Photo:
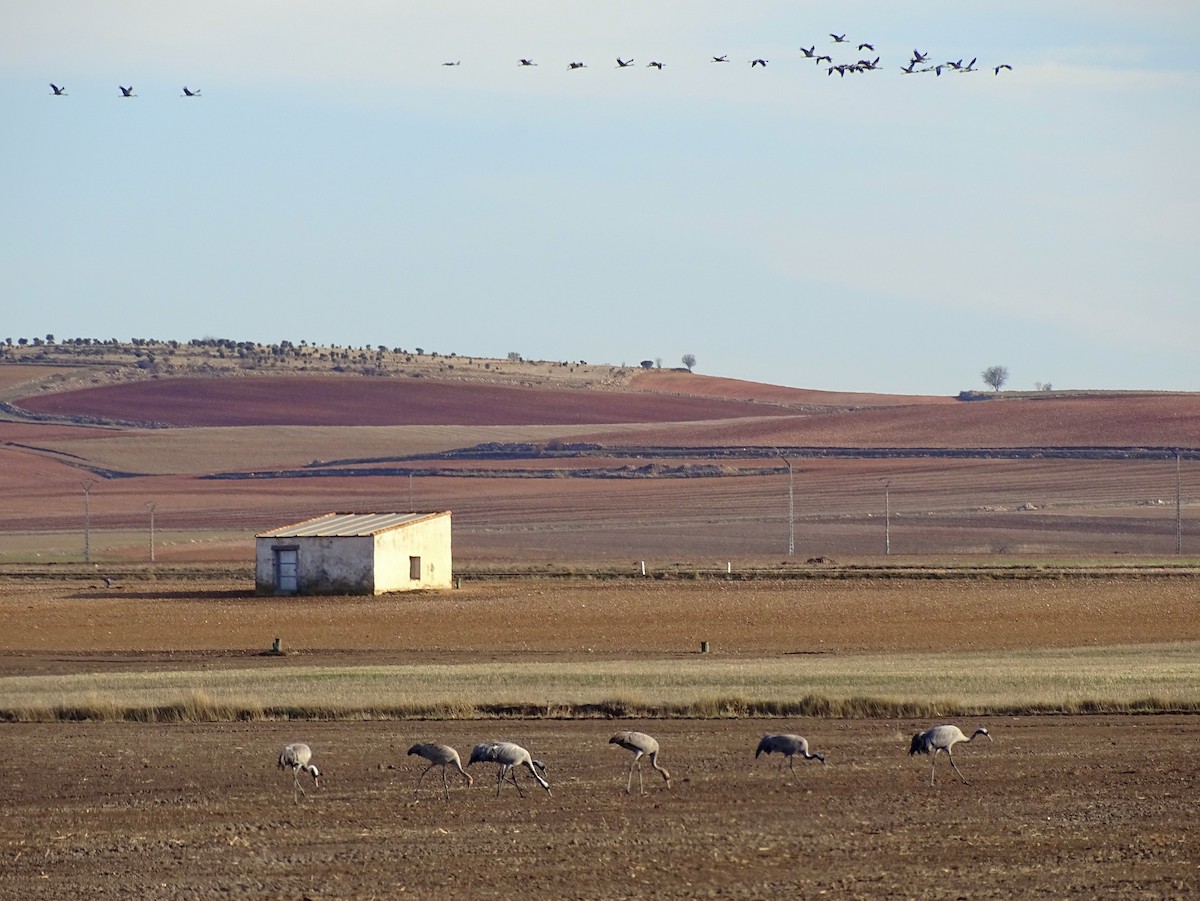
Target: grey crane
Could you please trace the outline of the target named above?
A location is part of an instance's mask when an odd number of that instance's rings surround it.
[[[55,83],[49,83],[52,90],[54,96],[67,96],[66,92],[65,87],[61,87],[54,84]]]
[[[120,90],[124,98],[129,98],[136,97],[139,95],[133,94],[133,86],[127,87],[121,86],[119,85]]]
[[[764,68],[767,66],[768,62],[767,60],[760,58],[756,58],[756,59],[749,61],[752,69],[753,67],[760,66]]]
[[[807,760],[815,759],[825,764],[825,756],[818,752],[810,753],[809,744],[806,738],[793,734],[767,734],[762,737],[754,755],[756,759],[762,754],[781,753],[782,757],[779,768],[779,775],[782,776],[783,767],[786,762],[794,774],[794,757],[798,754]]]
[[[1012,72],[1012,66],[1009,64],[1001,64],[994,67],[994,74],[998,75],[1001,70],[1004,69]]]
[[[712,56],[712,62],[717,63],[723,63],[728,61],[728,54],[720,56]]]
[[[571,62],[567,65],[569,70],[575,70],[587,67],[584,62],[579,61]]]
[[[661,71],[665,66],[664,62],[653,60],[647,64],[647,67],[654,67]]]
[[[624,60],[620,57],[616,57],[617,68],[623,68],[632,66],[634,62],[634,59]]]
[[[863,49],[867,49],[873,52],[875,49],[874,45],[870,43],[865,42],[859,44],[857,48],[860,53]]]
[[[182,88],[183,92],[182,96],[189,97],[199,97],[201,93],[200,89],[192,90],[185,86]]]
[[[668,789],[670,789],[670,775],[668,770],[660,765],[657,760],[660,749],[658,741],[646,733],[635,731],[619,731],[610,738],[609,744],[614,744],[634,753],[634,758],[629,771],[626,790],[627,794],[631,793],[631,782],[635,768],[639,776],[639,788],[641,794],[645,795],[641,765],[642,756],[648,757],[653,768],[659,772],[664,780]]]
[[[317,767],[311,763],[312,751],[308,744],[301,742],[293,742],[284,746],[278,758],[278,765],[280,769],[290,768],[293,772],[294,782],[294,798],[298,801],[300,795],[306,794],[299,781],[299,772],[303,770],[307,772],[312,776],[315,788],[319,788],[319,781],[320,773]]]
[[[522,67],[527,67],[535,66],[539,65],[528,58],[522,58],[518,60],[518,65]]]
[[[414,789],[414,797],[424,776],[432,769],[441,765],[445,799],[449,801],[448,782],[445,769],[452,764],[466,781],[469,788],[473,783],[473,778],[463,769],[459,753],[454,748],[444,744],[433,742],[426,742],[413,744],[407,751],[407,755],[415,755],[429,761],[429,766],[422,772]]]
[[[833,42],[838,43],[842,43],[847,42],[845,34],[839,35],[830,33],[830,37],[833,38]]]
[[[461,59],[456,61],[447,61],[442,63],[442,66],[448,67],[457,66],[461,66]]]
[[[533,759],[526,749],[512,742],[500,741],[480,743],[476,745],[467,764],[468,768],[478,762],[493,762],[499,764],[497,783],[497,797],[506,776],[510,777],[512,783],[518,792],[519,796],[523,797],[523,793],[513,771],[514,767],[525,766],[541,786],[550,794],[551,790],[548,782],[540,775],[539,770],[544,772],[546,768],[542,761]]]
[[[934,770],[938,753],[944,750],[947,754],[952,767],[965,784],[970,784],[958,769],[953,759],[952,752],[953,746],[959,743],[969,743],[982,734],[992,741],[990,734],[986,728],[977,728],[969,739],[956,725],[939,725],[925,731],[914,734],[910,748],[910,755],[921,754],[931,754],[931,785],[934,785]]]

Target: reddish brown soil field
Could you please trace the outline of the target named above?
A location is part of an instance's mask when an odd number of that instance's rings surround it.
[[[3,552],[5,561],[41,553],[28,535],[78,533],[83,527],[83,483],[92,482],[89,514],[97,560],[140,560],[147,544],[129,535],[147,526],[147,504],[155,503],[160,530],[222,531],[221,544],[177,536],[162,542],[162,560],[247,560],[253,532],[335,510],[453,510],[457,559],[469,562],[700,562],[707,566],[775,558],[788,548],[788,477],[782,461],[680,461],[647,451],[643,458],[616,459],[609,453],[549,462],[406,461],[419,475],[296,478],[216,482],[191,477],[222,469],[201,453],[171,453],[173,475],[108,479],[109,471],[137,473],[137,453],[109,464],[101,438],[121,434],[153,444],[152,430],[82,429],[50,424],[0,423],[0,490],[6,502],[0,537],[21,533]],[[638,374],[635,384],[664,391],[523,388],[405,378],[263,377],[158,380],[31,398],[35,403],[119,416],[192,422],[267,422],[274,418],[342,422],[558,422],[561,441],[598,440],[612,446],[728,445],[761,448],[785,445],[965,447],[1067,445],[1200,447],[1200,395],[1114,396],[941,403],[918,397],[909,405],[832,414],[788,415],[668,423],[664,420],[783,412],[776,404],[801,402],[806,392],[677,373]],[[883,550],[883,484],[889,484],[891,551],[898,554],[1048,555],[1173,554],[1176,550],[1175,490],[1180,488],[1183,553],[1196,553],[1200,467],[1186,457],[1178,474],[1173,461],[957,460],[929,459],[796,460],[794,486],[797,558],[874,555]],[[371,454],[361,454],[348,427],[344,447],[323,444],[320,453],[302,454],[302,436],[276,454],[260,439],[245,468],[268,473],[299,460],[390,456],[373,443]],[[719,477],[642,478],[638,469],[682,464],[723,472]],[[505,466],[534,470],[543,465],[580,470],[553,478],[499,478]],[[598,423],[625,418],[635,431],[597,433]],[[623,469],[631,478],[595,478],[588,468]],[[487,478],[450,477],[455,466],[461,471],[494,469]],[[39,559],[62,559],[69,540]],[[675,396],[674,390],[708,392],[711,397]],[[124,538],[106,541],[104,533],[124,530]],[[233,431],[262,435],[249,424]],[[394,456],[411,452],[398,440]],[[477,427],[467,444],[483,441]],[[741,465],[761,472],[739,476]]]
[[[939,759],[936,785],[929,785],[929,760],[906,754],[912,732],[931,723],[901,720],[267,722],[200,725],[81,723],[0,725],[5,764],[0,813],[0,897],[62,899],[85,897],[670,897],[1068,897],[1193,897],[1200,890],[1199,723],[1195,716],[978,718],[960,725],[989,727],[995,742],[978,740],[955,755],[967,786]],[[717,648],[753,655],[828,642],[844,649],[1018,647],[1068,639],[1150,641],[1196,636],[1191,585],[1171,582],[886,584],[803,586],[474,586],[452,593],[359,601],[250,599],[237,585],[180,583],[105,591],[63,584],[7,583],[0,592],[0,643],[7,674],[155,666],[245,666],[246,657],[210,650],[245,646],[247,634],[285,619],[293,643],[310,648],[288,661],[359,663],[569,656],[601,631],[614,637],[609,651],[641,656],[702,634],[719,636]],[[549,796],[522,773],[523,799],[509,785],[496,797],[494,766],[476,765],[474,788],[455,780],[445,801],[437,772],[413,795],[422,764],[404,753],[414,741],[445,741],[466,754],[476,741],[517,740],[548,765]],[[672,788],[648,771],[645,797],[624,794],[630,756],[606,742],[614,730],[640,728],[659,737]],[[321,788],[294,802],[290,776],[273,766],[281,745],[309,741],[325,774]],[[761,734],[802,733],[828,758],[778,775],[778,760],[752,757]]]
[[[515,425],[682,421],[768,415],[785,412],[775,407],[741,400],[660,395],[626,391],[559,390],[409,379],[374,379],[288,376],[251,378],[182,378],[106,386],[21,399],[17,403],[33,412],[94,417],[185,426],[318,425]]]
[[[896,395],[856,392],[837,392],[785,387],[732,379],[666,370],[652,370],[636,373],[630,381],[631,387],[641,390],[675,394],[759,401],[794,406],[861,407],[885,407],[921,404],[956,404],[957,400],[949,396]]]
[[[90,426],[77,426],[11,421],[0,421],[0,443],[27,443],[43,441],[76,440],[84,440],[128,434],[120,429]]]
[[[1200,447],[1200,395],[1145,396],[1129,397],[1088,397],[959,402],[857,410],[845,413],[822,413],[741,423],[704,423],[672,425],[633,436],[592,432],[583,439],[616,445],[638,443],[648,446],[710,446],[931,447],[1177,446]]]

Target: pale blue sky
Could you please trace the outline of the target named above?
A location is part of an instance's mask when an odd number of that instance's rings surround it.
[[[1007,364],[1013,389],[1050,381],[1057,387],[1200,390],[1200,226],[1200,4],[1181,0],[774,2],[599,0],[252,2],[0,2],[0,298],[0,336],[282,339],[613,363],[696,354],[698,372],[803,387],[947,394],[978,386],[984,365]],[[883,70],[840,78],[802,58],[801,45],[854,61],[855,47],[832,45],[830,31],[875,44]],[[902,75],[913,48],[940,62],[978,57],[979,73]],[[49,81],[66,86],[69,97],[50,97]],[[122,100],[117,84],[133,85],[138,98]],[[180,97],[182,85],[203,90],[199,100]],[[637,63],[618,71],[618,54]]]

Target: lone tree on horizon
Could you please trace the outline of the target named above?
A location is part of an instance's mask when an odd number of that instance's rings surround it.
[[[1009,374],[1008,368],[1002,365],[988,366],[981,374],[982,380],[996,391],[1000,391],[1003,385],[1008,380]]]
[[[696,363],[696,359],[695,354],[687,353],[682,356],[681,361],[687,368],[691,372]]]

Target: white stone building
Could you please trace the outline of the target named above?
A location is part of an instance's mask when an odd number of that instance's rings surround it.
[[[256,593],[263,594],[374,594],[415,589],[448,588],[452,585],[451,512],[426,513],[333,513],[256,535]]]

